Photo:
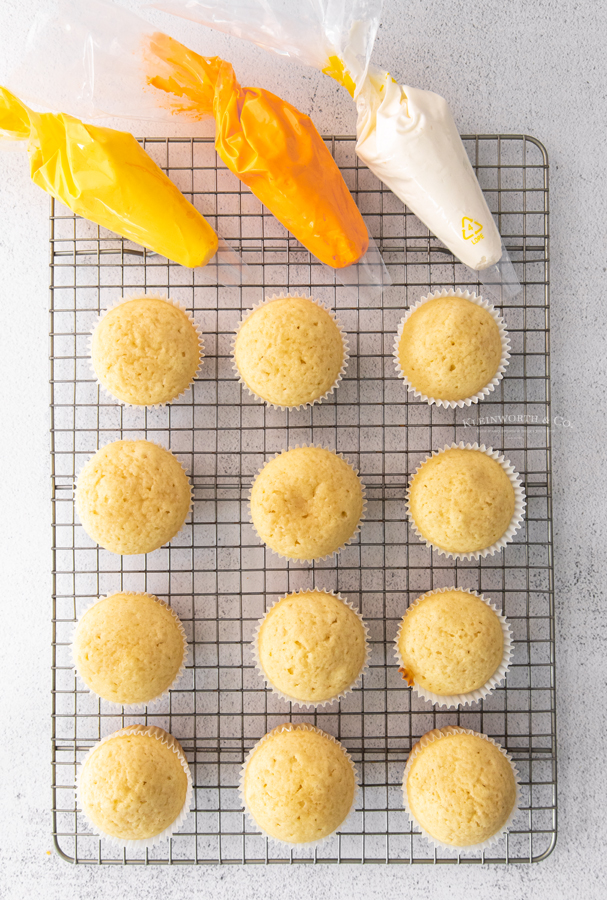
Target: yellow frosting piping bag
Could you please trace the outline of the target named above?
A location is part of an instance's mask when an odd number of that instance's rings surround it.
[[[79,120],[62,114],[38,113],[30,109],[9,91],[0,86],[0,140],[27,141],[31,179],[39,186],[76,213],[149,249],[190,268],[206,265],[217,251],[218,239],[212,227],[167,177],[131,135],[127,133],[85,124]]]
[[[26,142],[32,181],[75,213],[151,251],[189,268],[205,267],[213,261],[203,280],[209,283],[240,284],[247,273],[240,257],[220,238],[202,215],[182,194],[133,137],[128,133],[86,124],[78,119],[63,114],[39,113],[32,110],[5,88],[0,87],[0,142]]]

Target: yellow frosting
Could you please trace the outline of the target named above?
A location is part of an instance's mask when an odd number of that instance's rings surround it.
[[[249,811],[261,829],[274,838],[296,844],[318,840],[331,834],[343,823],[353,804],[355,792],[355,780],[353,767],[341,745],[324,734],[299,728],[286,731],[275,730],[259,742],[247,764],[244,779],[244,796]]]
[[[501,339],[497,323],[488,311],[467,299],[453,296],[434,298],[424,303],[405,321],[398,347],[398,353],[401,370],[416,390],[430,398],[451,401],[462,400],[473,396],[491,382],[498,370],[502,353]]]
[[[273,298],[253,312],[244,322],[240,328],[235,341],[234,358],[241,377],[251,392],[275,406],[292,407],[310,403],[324,396],[337,381],[344,359],[344,346],[339,328],[328,312],[309,299],[299,297]]]
[[[143,297],[126,301],[105,314],[96,326],[92,339],[92,363],[98,379],[111,395],[126,403],[144,406],[170,402],[186,390],[193,380],[201,358],[199,338],[195,328],[185,312],[166,300]]]
[[[481,687],[494,675],[503,657],[503,630],[497,614],[480,598],[463,591],[451,590],[443,592],[426,594],[408,610],[403,619],[398,641],[398,646],[406,676],[426,690],[442,696],[468,693]]]
[[[79,475],[76,494],[76,506],[83,526],[90,537],[106,549],[115,553],[127,555],[151,552],[166,543],[178,533],[185,521],[190,507],[191,493],[188,478],[176,458],[168,451],[146,440],[113,442],[100,449],[86,464]]]
[[[413,761],[406,783],[407,798],[412,814],[422,827],[437,840],[455,847],[464,847],[483,842],[501,830],[513,810],[516,798],[516,784],[513,769],[507,758],[494,744],[477,734],[456,733],[435,740],[420,749]]]
[[[122,704],[149,702],[167,690],[179,672],[184,656],[184,640],[176,615],[153,596],[145,593],[115,593],[93,605],[79,621],[74,638],[74,657],[77,670],[86,685],[103,699]]]
[[[187,777],[177,752],[153,734],[128,734],[119,734],[100,744],[87,759],[80,774],[79,797],[84,813],[102,833],[124,840],[148,839],[161,833],[174,822],[182,810],[187,794]],[[154,729],[172,742],[181,753],[181,748],[177,741],[160,729]]]
[[[363,507],[363,493],[360,480],[350,465],[335,453],[318,447],[295,448],[270,460],[255,479],[251,495],[251,514],[254,526],[261,539],[272,549],[281,555],[292,559],[309,560],[326,556],[341,548],[354,534],[361,518]]]
[[[281,692],[294,699],[314,703],[325,701],[338,696],[356,681],[364,664],[366,653],[365,631],[362,622],[353,610],[337,597],[324,591],[306,591],[285,596],[268,612],[260,628],[257,645],[260,664],[269,682]]]
[[[439,548],[454,553],[475,552],[489,547],[501,538],[509,527],[515,508],[514,488],[500,463],[480,450],[454,448],[442,452],[428,459],[414,476],[410,486],[410,511],[415,524],[425,539]]]

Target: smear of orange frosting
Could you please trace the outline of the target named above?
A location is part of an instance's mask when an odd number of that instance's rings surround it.
[[[409,687],[412,687],[414,684],[414,679],[412,675],[408,670],[401,666],[398,670],[402,677]]]

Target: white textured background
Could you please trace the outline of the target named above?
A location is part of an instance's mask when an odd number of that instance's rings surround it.
[[[48,274],[48,197],[29,182],[25,154],[0,152],[0,368],[3,411],[0,428],[0,573],[2,622],[0,633],[0,719],[4,736],[0,748],[0,897],[75,900],[110,898],[256,897],[357,898],[388,895],[416,898],[559,898],[593,900],[607,894],[607,788],[605,759],[607,642],[604,584],[607,570],[606,405],[607,385],[605,327],[607,253],[606,182],[607,69],[603,53],[607,37],[607,5],[598,0],[387,0],[373,59],[400,80],[441,93],[449,100],[461,132],[527,132],[545,142],[551,162],[552,391],[554,415],[563,415],[571,427],[554,427],[555,536],[560,834],[554,855],[535,867],[320,867],[131,869],[71,867],[50,854],[50,539],[47,330]],[[256,48],[150,10],[145,16],[205,55],[220,54],[232,61],[242,82],[271,88],[312,116],[321,131],[352,132],[355,125],[354,108],[331,79],[265,54]],[[0,0],[0,84],[18,59],[33,15],[46,0]],[[122,124],[137,133],[154,133],[141,123]],[[123,5],[136,10],[143,2],[123,0]]]

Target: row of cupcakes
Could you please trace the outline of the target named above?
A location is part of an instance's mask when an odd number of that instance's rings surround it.
[[[491,601],[473,591],[447,587],[422,595],[410,605],[401,621],[395,641],[395,654],[404,680],[423,698],[439,705],[454,708],[482,700],[505,678],[513,650],[510,626]],[[303,707],[319,707],[342,698],[360,682],[369,660],[368,631],[363,618],[346,599],[332,592],[316,589],[288,594],[277,601],[260,620],[252,644],[254,663],[270,689],[282,698]],[[155,702],[176,686],[184,671],[188,653],[186,634],[176,613],[160,599],[147,593],[117,592],[94,602],[78,620],[72,644],[75,670],[87,688],[104,700],[127,708]]]
[[[412,476],[407,490],[406,513],[417,536],[429,547],[452,558],[478,559],[499,551],[512,540],[524,517],[525,498],[521,480],[508,460],[485,445],[451,444],[427,457]],[[280,452],[262,467],[252,484],[249,506],[251,522],[260,541],[282,558],[305,561],[324,559],[341,550],[359,532],[365,512],[365,488],[357,472],[342,455],[318,446],[303,446]],[[89,536],[105,549],[123,555],[150,553],[175,537],[182,528],[192,507],[192,489],[186,473],[172,452],[148,440],[120,440],[105,445],[90,458],[78,476],[75,504],[82,524]]]
[[[519,775],[511,757],[491,737],[458,727],[449,726],[425,733],[413,747],[404,769],[402,785],[403,804],[413,824],[437,847],[464,852],[480,853],[497,840],[510,826],[518,809]],[[249,752],[240,773],[239,788],[244,809],[262,835],[291,847],[317,845],[342,827],[357,804],[357,771],[351,756],[338,740],[312,725],[285,723],[266,734]],[[128,848],[148,848],[171,836],[183,824],[191,805],[193,785],[187,760],[177,739],[156,726],[133,725],[105,737],[88,752],[80,769],[77,789],[79,806],[96,833]]]
[[[400,321],[395,340],[394,353],[397,370],[411,393],[429,403],[452,407],[470,405],[493,391],[508,366],[510,343],[503,321],[491,303],[469,292],[441,290],[421,298]],[[348,338],[334,315],[315,299],[283,294],[271,297],[248,312],[238,326],[233,345],[234,372],[251,395],[277,408],[297,409],[324,401],[338,386],[348,361]],[[134,406],[164,405],[183,395],[198,373],[203,359],[203,338],[193,319],[179,303],[159,296],[147,295],[121,300],[101,316],[92,331],[90,351],[94,374],[101,386],[116,400]]]

